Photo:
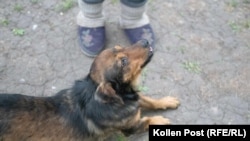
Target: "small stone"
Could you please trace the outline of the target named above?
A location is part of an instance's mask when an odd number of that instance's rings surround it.
[[[37,24],[34,24],[32,27],[33,30],[36,30],[38,26]]]

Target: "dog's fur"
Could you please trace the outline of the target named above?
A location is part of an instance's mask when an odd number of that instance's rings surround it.
[[[76,81],[72,88],[63,90],[59,92],[54,96],[50,97],[35,97],[16,94],[0,94],[0,141],[33,141],[37,140],[48,141],[53,140],[57,141],[100,140],[115,131],[121,131],[127,135],[140,132],[146,131],[150,124],[169,124],[169,120],[161,116],[145,117],[141,118],[140,107],[150,109],[157,109],[176,108],[179,104],[178,99],[171,97],[167,97],[160,99],[154,99],[141,95],[136,88],[137,80],[142,70],[151,60],[153,53],[152,49],[144,39],[130,47],[125,48],[118,46],[111,48],[105,50],[96,57],[92,65],[89,73],[84,79]]]

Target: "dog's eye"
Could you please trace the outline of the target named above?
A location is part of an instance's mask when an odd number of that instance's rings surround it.
[[[128,58],[124,57],[122,58],[121,59],[121,64],[122,66],[126,66],[128,63]]]

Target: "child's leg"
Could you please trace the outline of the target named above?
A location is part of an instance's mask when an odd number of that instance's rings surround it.
[[[84,53],[88,56],[94,57],[95,56],[101,52],[104,47],[105,41],[105,34],[104,21],[104,17],[102,13],[102,6],[103,0],[78,0],[79,8],[80,6],[80,11],[77,17],[78,33],[78,37],[80,46],[83,52]]]
[[[123,28],[125,33],[128,37],[131,43],[134,43],[141,39],[147,39],[152,47],[154,47],[154,43],[155,39],[153,30],[152,29],[150,24],[149,19],[146,13],[146,4],[147,0],[121,0],[121,9],[120,24],[122,28]]]

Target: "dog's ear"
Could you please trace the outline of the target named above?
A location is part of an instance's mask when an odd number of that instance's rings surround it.
[[[115,103],[124,104],[124,103],[122,99],[116,92],[112,87],[110,83],[104,83],[103,85],[103,83],[99,85],[96,91],[95,97],[97,101],[98,100],[104,103]]]

